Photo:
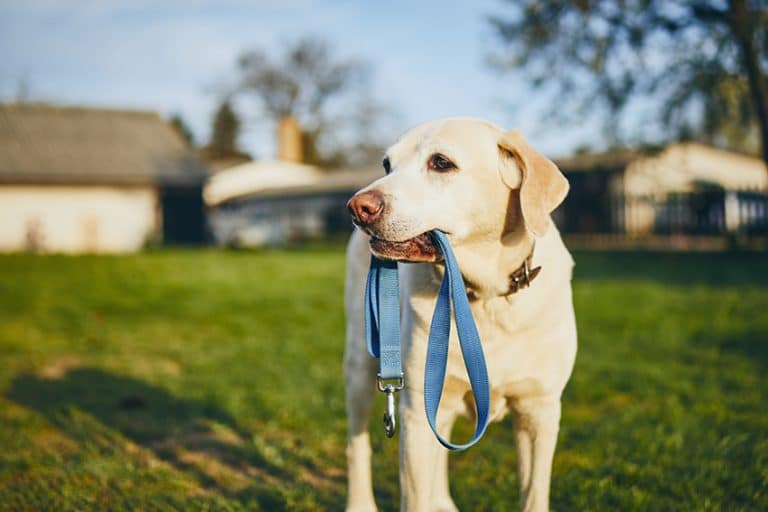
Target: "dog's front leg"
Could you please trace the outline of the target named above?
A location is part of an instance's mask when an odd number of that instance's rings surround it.
[[[515,412],[515,423],[518,464],[522,508],[524,512],[546,512],[549,508],[549,494],[552,464],[559,427],[560,413],[560,396],[544,396],[514,400],[513,405]]]
[[[422,392],[407,388],[403,390],[400,408],[401,416],[400,462],[401,512],[424,512],[433,509],[431,493],[435,476],[438,469],[438,457],[441,447],[431,431],[424,412],[424,398]]]
[[[375,392],[374,382],[376,373],[375,360],[368,358],[366,353],[361,356],[357,351],[346,355],[345,362],[347,415],[348,419],[348,436],[346,449],[348,468],[348,481],[347,512],[373,512],[377,510],[373,494],[371,472],[371,452],[368,428],[370,414]]]
[[[437,454],[437,458],[435,464],[435,474],[432,487],[432,501],[434,505],[434,510],[438,512],[458,512],[458,509],[454,503],[450,494],[450,490],[448,470],[448,460],[449,450],[443,447],[439,447]],[[456,414],[452,411],[448,411],[444,408],[438,416],[437,421],[437,428],[440,435],[445,439],[450,439],[453,424],[456,418]]]

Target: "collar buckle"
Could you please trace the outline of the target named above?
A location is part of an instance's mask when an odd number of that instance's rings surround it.
[[[524,261],[520,268],[511,274],[510,277],[509,289],[507,295],[515,293],[524,288],[530,287],[532,280],[538,275],[541,270],[541,266],[531,268],[532,253]]]

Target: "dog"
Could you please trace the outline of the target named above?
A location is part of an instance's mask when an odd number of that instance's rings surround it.
[[[398,261],[402,311],[401,337],[405,383],[398,406],[401,424],[399,460],[402,511],[457,511],[450,494],[447,467],[448,451],[438,443],[426,420],[423,387],[428,331],[444,269],[440,263],[441,255],[426,232],[436,229],[446,232],[463,275],[487,363],[491,392],[491,420],[498,421],[510,410],[513,414],[521,506],[524,511],[548,511],[551,470],[560,420],[562,391],[570,378],[578,346],[571,288],[573,261],[549,215],[566,198],[569,183],[554,163],[535,150],[517,131],[506,131],[486,121],[469,118],[447,118],[424,123],[406,132],[385,152],[383,176],[355,194],[347,203],[356,228],[348,244],[345,301],[347,329],[344,362],[348,424],[347,458],[348,468],[347,511],[374,511],[368,426],[375,390],[377,362],[366,352],[364,322],[364,287],[371,254],[379,258]],[[437,424],[441,436],[448,438],[455,419],[462,414],[474,420],[474,403],[453,324],[446,377]]]

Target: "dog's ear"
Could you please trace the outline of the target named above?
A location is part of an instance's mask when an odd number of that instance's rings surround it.
[[[542,236],[549,227],[551,213],[565,198],[569,189],[568,181],[555,164],[528,144],[517,130],[505,132],[498,142],[500,161],[500,172],[503,182],[512,189],[519,188],[520,201],[523,218],[528,230],[536,236]]]

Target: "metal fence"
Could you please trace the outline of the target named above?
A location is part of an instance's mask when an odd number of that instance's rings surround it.
[[[636,236],[651,235],[763,236],[768,235],[768,193],[753,191],[729,191],[715,189],[681,193],[670,193],[665,198],[647,197],[634,197],[615,194],[607,194],[585,201],[578,198],[567,200],[555,214],[555,220],[565,234],[611,234]]]

